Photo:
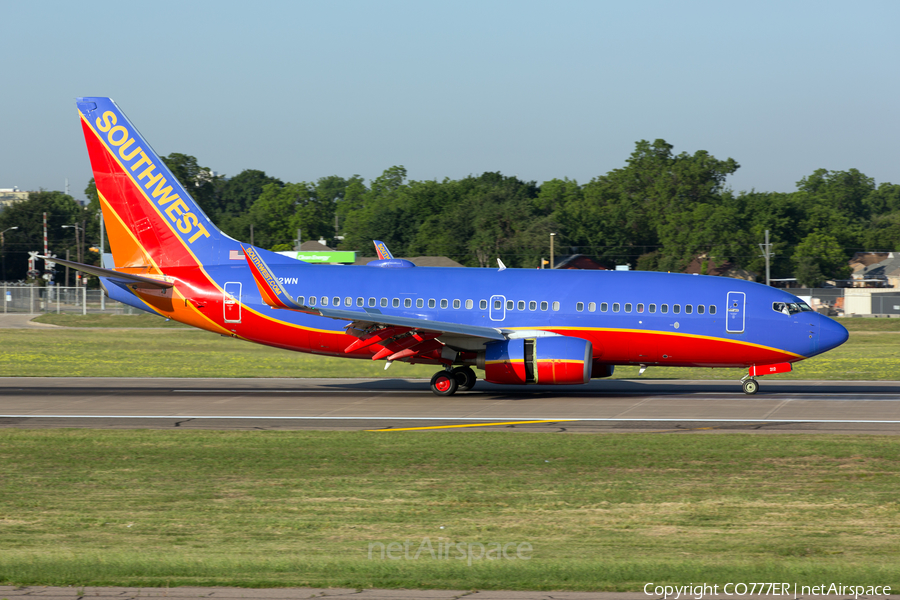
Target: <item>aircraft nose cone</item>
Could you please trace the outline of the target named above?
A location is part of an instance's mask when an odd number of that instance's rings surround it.
[[[849,335],[848,331],[844,326],[832,319],[823,316],[820,321],[819,342],[820,351],[826,351],[834,348],[844,343],[848,339]]]

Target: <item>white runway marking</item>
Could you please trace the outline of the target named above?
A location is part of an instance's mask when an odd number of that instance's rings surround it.
[[[264,420],[356,420],[363,421],[386,420],[427,421],[473,421],[488,422],[498,420],[521,420],[526,418],[531,421],[560,422],[564,421],[573,422],[707,422],[721,423],[725,422],[746,423],[832,423],[855,424],[900,424],[900,420],[854,420],[832,419],[763,419],[705,418],[613,418],[541,417],[438,417],[339,416],[243,416],[187,415],[174,414],[166,415],[59,415],[19,414],[17,415],[0,415],[0,418],[59,418],[80,419],[85,418],[108,419],[229,419]]]

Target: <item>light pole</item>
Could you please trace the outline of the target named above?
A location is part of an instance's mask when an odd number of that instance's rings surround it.
[[[76,254],[76,261],[83,264],[82,251],[82,243],[81,245],[78,231],[84,233],[84,229],[78,225],[72,224],[74,225],[62,225],[61,228],[75,228]],[[79,278],[79,274],[76,274],[76,283]],[[66,281],[66,285],[68,285],[68,281]]]
[[[0,232],[0,253],[2,253],[2,278],[4,282],[6,280],[5,267],[5,238],[4,234],[8,231],[13,230],[17,230],[19,226],[15,226],[6,229]]]
[[[557,233],[550,233],[550,268],[553,269],[554,267],[554,239]]]

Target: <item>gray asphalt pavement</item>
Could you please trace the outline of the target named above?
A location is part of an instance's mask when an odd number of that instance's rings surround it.
[[[480,381],[472,391],[449,397],[433,396],[426,381],[397,379],[138,379],[111,378],[1,378],[0,383],[0,427],[185,428],[224,429],[309,429],[334,430],[436,428],[464,431],[491,429],[523,431],[575,432],[642,431],[701,432],[748,431],[765,432],[900,433],[900,382],[840,382],[768,381],[756,396],[744,396],[736,382],[642,380],[597,380],[585,386],[495,386]]]

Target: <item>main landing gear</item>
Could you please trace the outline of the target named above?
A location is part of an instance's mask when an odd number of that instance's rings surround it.
[[[468,391],[474,386],[477,380],[475,373],[470,367],[457,367],[451,370],[443,370],[436,373],[431,380],[431,389],[436,395],[443,396],[448,396],[452,395],[458,391]]]

